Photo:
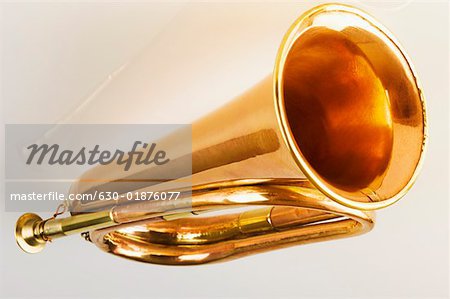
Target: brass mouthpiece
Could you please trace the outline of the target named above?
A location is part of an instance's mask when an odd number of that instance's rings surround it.
[[[57,219],[54,217],[44,220],[36,214],[31,213],[27,213],[21,216],[16,222],[15,237],[17,243],[22,250],[28,253],[37,253],[43,250],[47,241],[72,234],[81,233],[92,229],[109,227],[117,224],[112,217],[110,211],[106,211],[104,212],[88,213],[65,218]]]
[[[16,222],[15,235],[16,241],[18,245],[24,252],[31,253],[37,253],[43,250],[45,246],[47,241],[43,239],[40,232],[40,228],[44,222],[41,217],[33,213],[26,213],[21,216]]]

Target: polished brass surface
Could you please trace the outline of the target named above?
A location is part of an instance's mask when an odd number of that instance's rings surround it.
[[[31,213],[26,213],[17,220],[15,234],[15,238],[20,248],[29,253],[36,253],[42,251],[45,246],[46,241],[41,238],[37,237],[40,234],[35,232],[36,227],[42,222],[42,218],[35,214]]]
[[[284,76],[285,103],[287,118],[294,137],[305,158],[324,180],[337,187],[349,192],[358,192],[365,188],[375,187],[384,176],[389,165],[393,144],[393,123],[389,109],[389,98],[380,79],[373,69],[370,60],[356,44],[344,32],[337,32],[331,29],[318,27],[308,30],[293,44],[285,63]],[[351,120],[348,115],[353,115]],[[318,119],[317,115],[323,115]]]
[[[131,218],[139,219],[146,218],[153,219],[150,214],[144,215],[138,207],[135,212],[128,207],[126,211],[127,223],[114,227],[92,231],[90,236],[92,241],[103,250],[121,256],[144,262],[175,265],[190,265],[240,257],[250,254],[294,245],[341,238],[365,233],[373,227],[374,217],[373,212],[366,212],[346,207],[331,200],[315,189],[307,181],[283,181],[280,186],[276,181],[258,184],[223,188],[194,193],[192,197],[193,210],[211,207],[262,206],[266,207],[239,213],[233,213],[221,216],[205,217],[195,216],[169,221],[160,221],[150,222],[146,221],[134,222]],[[120,219],[121,209],[116,207],[116,219]]]
[[[414,182],[423,159],[426,137],[426,120],[423,96],[416,75],[405,53],[389,32],[364,12],[348,6],[329,4],[316,7],[303,14],[290,28],[282,41],[275,64],[274,73],[227,105],[192,124],[192,152],[179,151],[172,159],[172,166],[183,165],[188,157],[192,161],[192,175],[181,175],[171,180],[157,180],[162,172],[172,173],[175,168],[135,167],[125,174],[113,165],[95,167],[80,178],[70,192],[87,193],[97,190],[125,192],[134,191],[170,190],[175,182],[183,186],[181,198],[190,199],[190,206],[179,205],[169,201],[149,201],[131,204],[126,200],[83,203],[73,202],[71,208],[72,217],[44,221],[32,217],[19,220],[16,231],[17,242],[26,251],[32,252],[49,238],[59,237],[74,232],[89,232],[90,240],[104,251],[143,262],[178,265],[205,263],[292,245],[351,236],[367,232],[374,226],[374,214],[370,210],[386,207],[400,199]],[[157,141],[161,147],[177,149],[178,132]],[[114,177],[114,182],[129,182],[120,186],[90,179],[103,177]],[[243,212],[234,210],[241,207],[251,208]],[[219,210],[224,213],[211,215]]]
[[[110,211],[101,211],[103,212],[88,213],[60,219],[52,218],[43,221],[39,216],[31,213],[23,214],[18,220],[16,224],[16,232],[15,234],[18,245],[26,252],[31,253],[35,253],[40,251],[44,248],[47,241],[69,235],[84,232],[87,230],[112,226],[117,224],[112,217]]]

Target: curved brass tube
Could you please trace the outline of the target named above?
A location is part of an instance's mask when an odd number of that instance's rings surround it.
[[[268,183],[246,186],[231,187],[193,193],[192,198],[193,210],[202,209],[208,210],[212,205],[213,209],[241,206],[267,206],[248,211],[211,217],[202,217],[194,216],[186,218],[170,220],[159,219],[154,222],[142,221],[91,231],[90,238],[99,248],[110,253],[140,261],[162,264],[179,265],[190,265],[235,258],[253,253],[306,243],[335,239],[357,235],[370,231],[374,224],[374,212],[365,212],[343,206],[329,199],[306,182],[293,181],[285,184]],[[113,214],[120,219],[123,212],[128,220],[132,217],[142,218],[142,207],[136,208],[136,215],[127,207],[125,212],[116,209]]]

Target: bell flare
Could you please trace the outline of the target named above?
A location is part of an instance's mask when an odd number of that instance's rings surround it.
[[[275,103],[283,136],[302,173],[319,189],[329,197],[348,206],[364,209],[376,209],[392,204],[404,195],[414,182],[422,160],[426,138],[425,106],[421,89],[411,62],[391,33],[371,17],[363,12],[344,5],[324,5],[312,10],[300,17],[291,27],[285,36],[279,51],[274,74]]]

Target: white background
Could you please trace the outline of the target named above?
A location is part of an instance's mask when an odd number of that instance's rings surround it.
[[[2,123],[49,123],[60,122],[103,123],[189,123],[241,93],[271,72],[277,48],[284,33],[296,17],[319,1],[291,3],[170,3],[46,3],[1,3],[1,101]],[[379,212],[375,229],[368,234],[355,238],[295,247],[252,256],[234,261],[194,267],[169,267],[133,262],[106,254],[77,236],[55,241],[38,255],[25,255],[16,246],[13,234],[15,221],[20,214],[1,212],[0,297],[59,297],[65,296],[86,297],[234,297],[357,298],[400,298],[448,298],[448,238],[448,165],[449,6],[447,2],[359,2],[353,3],[372,14],[395,34],[410,55],[422,82],[427,100],[430,130],[429,150],[422,173],[413,189],[397,204]],[[1,161],[4,170],[4,154],[2,146]]]

